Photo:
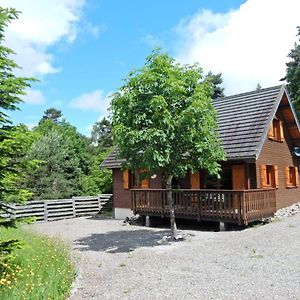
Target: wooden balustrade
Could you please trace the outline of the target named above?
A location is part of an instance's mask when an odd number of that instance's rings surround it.
[[[184,190],[173,190],[173,194],[175,213],[177,217],[186,218],[191,218],[201,220],[208,220],[221,221],[242,224],[246,225],[250,222],[263,219],[272,216],[276,209],[275,189],[237,190]],[[152,215],[159,215],[162,217],[168,216],[169,210],[167,199],[167,193],[165,189],[131,189],[132,197],[132,204],[133,212],[137,214]]]

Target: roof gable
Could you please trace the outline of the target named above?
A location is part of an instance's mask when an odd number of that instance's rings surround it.
[[[281,99],[280,95],[285,87],[281,86],[277,86],[246,93],[239,94],[215,100],[213,103],[218,115],[219,132],[223,147],[227,155],[227,160],[240,159],[255,159],[257,158],[261,148],[261,143],[263,142],[268,131],[268,123],[272,120],[271,115],[276,112],[275,108]]]

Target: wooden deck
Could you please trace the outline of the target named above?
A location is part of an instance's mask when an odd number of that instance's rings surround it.
[[[251,190],[173,190],[173,195],[175,206],[175,213],[177,217],[201,220],[220,221],[230,223],[236,223],[240,225],[247,225],[251,222],[258,221],[273,215],[276,210],[276,202],[275,189],[255,189]],[[167,200],[166,189],[132,189],[131,191],[133,212],[136,214],[156,216],[169,217],[169,210]]]

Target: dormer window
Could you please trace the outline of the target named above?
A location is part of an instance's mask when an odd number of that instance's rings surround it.
[[[269,131],[268,135],[269,139],[280,142],[283,142],[284,140],[284,135],[282,121],[276,118],[274,118],[272,122],[272,124],[269,130]]]

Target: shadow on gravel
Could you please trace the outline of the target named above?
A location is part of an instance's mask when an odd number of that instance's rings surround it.
[[[75,240],[74,242],[75,246],[74,248],[80,251],[100,251],[110,253],[121,253],[134,251],[136,249],[142,247],[151,247],[158,246],[157,241],[161,240],[163,236],[171,234],[169,230],[158,231],[146,230],[135,230],[133,231],[113,231],[102,234],[92,234],[89,236]]]

